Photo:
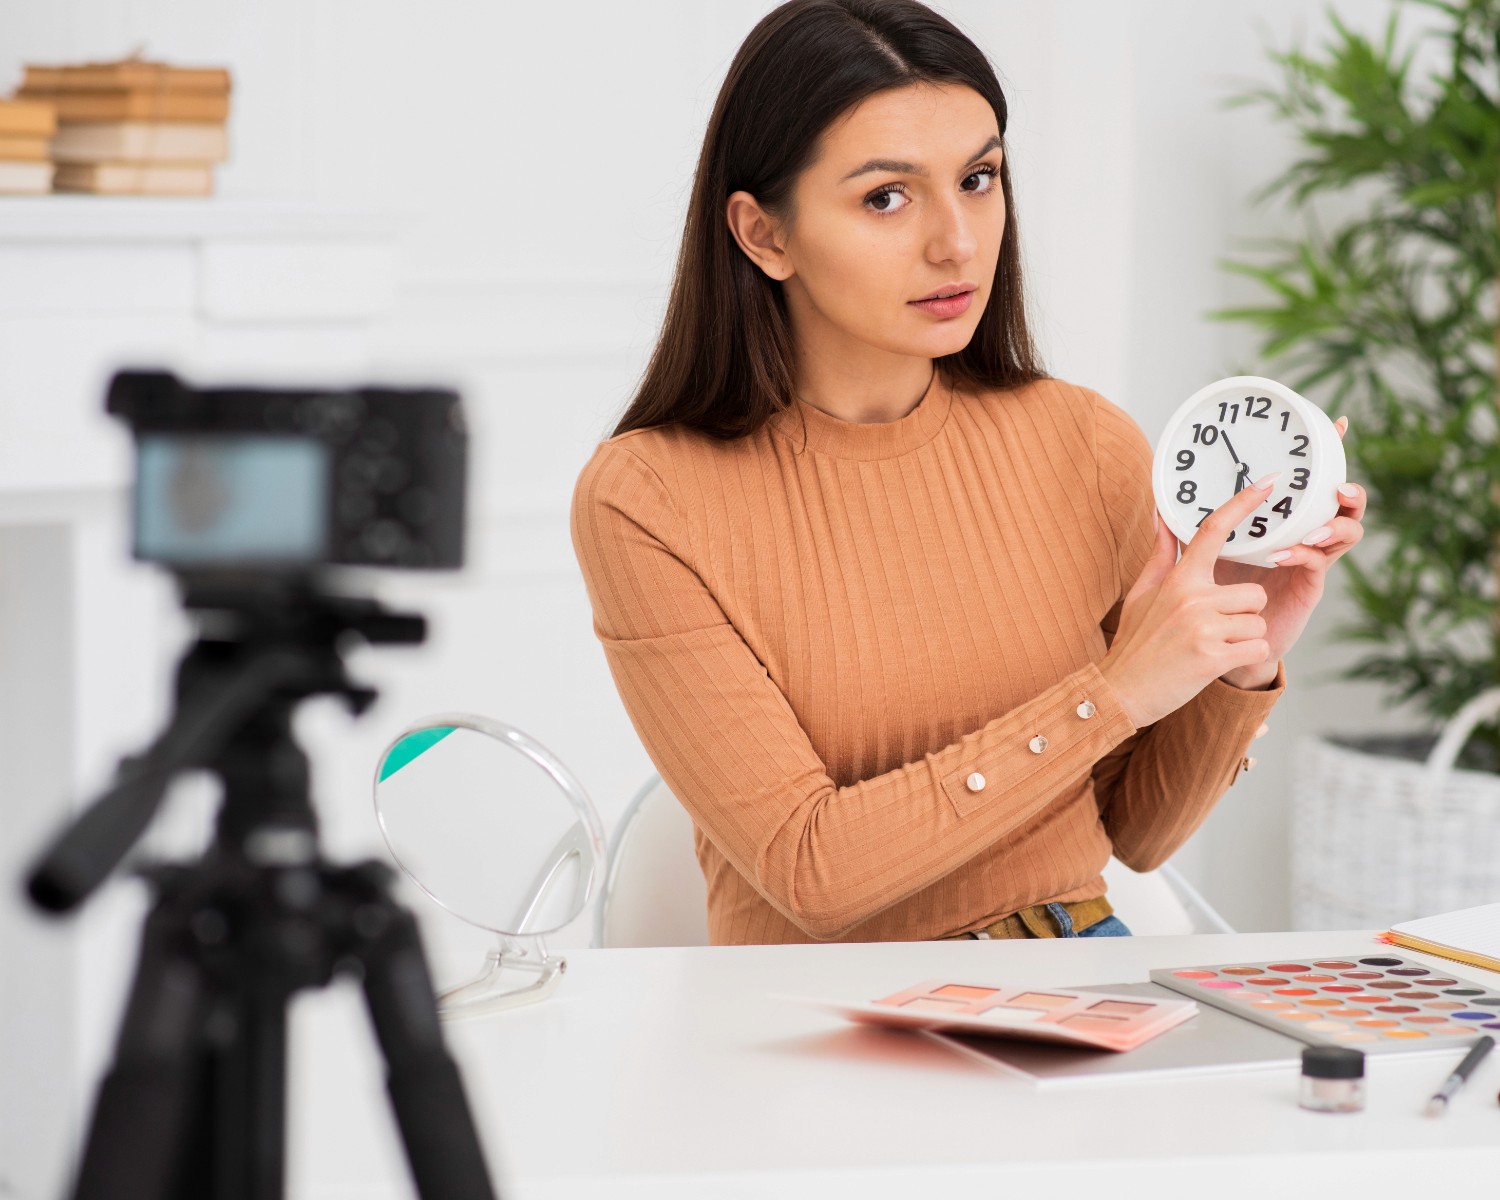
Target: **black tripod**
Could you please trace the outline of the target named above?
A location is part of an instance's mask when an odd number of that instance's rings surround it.
[[[388,1074],[388,1089],[417,1189],[424,1200],[487,1200],[493,1193],[456,1064],[444,1047],[429,974],[414,918],[388,895],[392,875],[380,862],[334,867],[319,856],[306,757],[292,737],[291,718],[297,703],[316,694],[338,694],[358,714],[376,695],[349,680],[337,644],[355,633],[370,642],[420,642],[426,634],[423,618],[389,613],[373,601],[331,597],[304,583],[247,596],[242,582],[231,591],[189,585],[186,603],[230,622],[229,636],[201,637],[178,666],[175,719],[144,755],[123,761],[114,786],[56,840],[28,880],[37,904],[57,912],[74,907],[105,877],[143,831],[175,772],[204,767],[221,777],[223,801],[212,846],[197,863],[148,869],[157,898],[145,923],[138,966],[111,1066],[100,1087],[73,1196],[82,1200],[280,1200],[284,1181],[286,1007],[293,992],[327,984],[337,972],[358,972]]]

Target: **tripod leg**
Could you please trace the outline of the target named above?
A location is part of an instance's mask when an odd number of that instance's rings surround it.
[[[378,911],[384,929],[363,949],[364,988],[371,1019],[388,1068],[388,1090],[421,1200],[494,1200],[494,1194],[457,1065],[444,1046],[431,980],[414,918],[387,897],[367,901],[366,915]]]
[[[208,983],[197,965],[181,953],[180,919],[163,899],[146,919],[137,971],[118,1038],[114,1062],[100,1085],[74,1194],[77,1200],[161,1200],[182,1185],[185,1135],[195,1109],[194,1096],[201,1079],[198,1040],[209,996]]]
[[[210,1078],[205,1088],[211,1097],[212,1118],[203,1140],[211,1158],[212,1196],[217,1200],[280,1200],[284,1193],[287,995],[281,991],[246,987],[218,1014],[228,1018],[227,1036],[220,1038],[212,1053]]]

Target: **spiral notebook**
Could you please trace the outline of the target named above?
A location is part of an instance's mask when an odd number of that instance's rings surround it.
[[[1377,939],[1387,944],[1396,944],[1500,973],[1500,902],[1395,924],[1387,933],[1377,935]]]

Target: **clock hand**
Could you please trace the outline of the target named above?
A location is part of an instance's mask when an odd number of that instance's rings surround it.
[[[1226,430],[1221,430],[1221,437],[1234,462],[1239,465],[1239,471],[1234,484],[1234,494],[1238,494],[1250,481],[1250,469],[1247,464],[1240,459],[1233,447]]]

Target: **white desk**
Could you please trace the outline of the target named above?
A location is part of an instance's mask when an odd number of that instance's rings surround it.
[[[873,997],[927,977],[1060,986],[1145,980],[1148,967],[1374,952],[1368,931],[1147,938],[592,951],[574,951],[557,995],[538,1006],[448,1025],[498,1182],[508,1200],[732,1198],[907,1200],[946,1188],[956,1196],[1145,1197],[1212,1194],[1216,1200],[1262,1199],[1273,1191],[1309,1198],[1317,1182],[1367,1196],[1432,1195],[1436,1184],[1492,1196],[1500,1175],[1500,1051],[1486,1060],[1440,1120],[1420,1115],[1426,1100],[1460,1056],[1370,1057],[1367,1111],[1356,1115],[1313,1114],[1296,1107],[1297,1069],[1040,1091],[919,1036],[857,1027],[819,1011],[769,999],[768,993]],[[348,1005],[311,1014],[320,1055],[337,1054],[342,1065],[297,1084],[290,1194],[303,1199],[410,1197],[372,1046],[352,997]],[[1497,986],[1500,976],[1411,953],[1412,958]]]

